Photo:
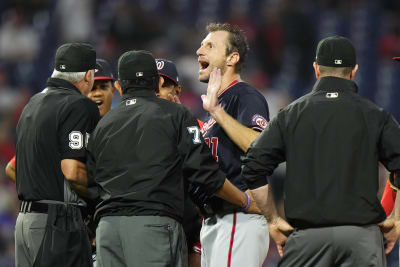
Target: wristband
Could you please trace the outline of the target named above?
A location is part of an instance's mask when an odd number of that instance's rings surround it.
[[[249,194],[247,192],[243,192],[246,194],[247,198],[247,205],[241,210],[243,211],[247,211],[249,209],[251,201]]]

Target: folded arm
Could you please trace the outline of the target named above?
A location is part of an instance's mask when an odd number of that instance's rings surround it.
[[[61,168],[64,175],[70,186],[75,192],[84,197],[91,197],[87,188],[88,184],[86,165],[86,164],[74,159],[65,159],[61,161]]]

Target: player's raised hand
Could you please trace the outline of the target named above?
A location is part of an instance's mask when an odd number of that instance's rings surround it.
[[[214,67],[214,68],[211,73],[210,76],[208,84],[207,93],[206,95],[201,95],[201,98],[203,102],[203,108],[207,111],[211,113],[216,110],[219,106],[218,101],[218,92],[221,86],[222,75],[221,74],[221,70]]]
[[[395,220],[391,218],[387,218],[386,220],[378,224],[384,236],[385,240],[385,253],[388,254],[392,250],[400,235],[400,222],[396,221]]]
[[[274,219],[268,222],[269,232],[271,237],[275,242],[277,246],[278,252],[281,257],[283,256],[283,249],[287,240],[288,236],[294,231],[293,227],[281,217],[275,217]]]

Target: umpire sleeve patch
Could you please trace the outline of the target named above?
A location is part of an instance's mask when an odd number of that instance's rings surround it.
[[[193,136],[192,140],[193,144],[199,144],[201,143],[200,134],[200,128],[197,126],[189,126],[191,127],[187,127],[187,129],[189,133],[189,134],[193,134]]]
[[[78,150],[83,148],[84,142],[83,136],[81,132],[79,131],[72,131],[69,135],[69,147],[72,149]]]

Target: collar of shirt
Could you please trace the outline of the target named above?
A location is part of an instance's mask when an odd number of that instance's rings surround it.
[[[331,90],[339,91],[343,91],[348,90],[353,92],[356,93],[358,92],[358,88],[355,82],[354,81],[336,77],[331,76],[327,76],[319,79],[315,84],[312,90],[313,91],[333,91]]]
[[[134,97],[156,97],[155,92],[154,90],[146,89],[137,89],[133,90],[130,90],[122,95],[121,100],[121,101],[125,101],[127,99]]]
[[[239,80],[235,80],[225,88],[222,92],[218,94],[218,98],[219,98],[227,91],[236,84],[239,83]]]
[[[49,88],[58,88],[67,89],[80,94],[82,93],[71,83],[65,80],[57,78],[49,78],[47,81],[46,86]]]

